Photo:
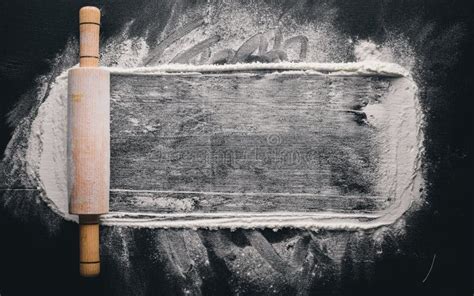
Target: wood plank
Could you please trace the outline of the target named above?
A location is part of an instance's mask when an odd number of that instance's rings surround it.
[[[381,210],[389,205],[389,194],[376,186],[379,171],[380,145],[377,130],[367,124],[363,106],[376,103],[388,90],[391,79],[372,77],[344,77],[298,74],[250,74],[228,74],[126,75],[114,74],[111,78],[111,211],[164,212],[200,212],[204,213],[234,211],[255,212],[294,211],[309,212],[325,210],[367,212]]]

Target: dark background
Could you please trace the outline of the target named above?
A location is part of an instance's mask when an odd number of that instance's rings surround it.
[[[395,27],[408,36],[419,57],[415,71],[415,79],[422,85],[420,97],[426,117],[425,142],[426,152],[424,169],[427,180],[427,206],[411,219],[406,241],[397,246],[411,250],[401,254],[387,251],[380,262],[375,262],[375,272],[368,278],[346,278],[330,289],[334,294],[361,295],[374,294],[397,295],[401,293],[419,295],[473,295],[472,218],[472,127],[474,79],[473,75],[474,35],[472,24],[474,17],[472,1],[434,0],[389,0],[327,1],[336,4],[340,9],[340,29],[356,37],[377,40],[382,38],[386,27]],[[140,7],[155,1],[118,1],[106,2],[57,0],[51,1],[29,0],[5,0],[0,3],[0,31],[3,41],[0,47],[0,86],[2,90],[0,101],[0,151],[4,151],[14,129],[7,120],[8,113],[18,101],[20,96],[33,87],[35,78],[49,70],[51,59],[62,50],[71,35],[78,35],[77,17],[79,8],[85,5],[114,6],[113,13],[103,16],[102,39],[113,33],[120,19],[134,17],[134,7]],[[34,217],[27,221],[19,219],[4,208],[0,208],[0,295],[12,295],[101,294],[105,291],[115,294],[107,279],[83,280],[77,276],[77,252],[77,226],[66,222],[59,234],[52,238],[45,227],[36,222]],[[419,257],[427,258],[426,273],[434,253],[437,259],[426,283],[411,280],[421,274],[414,262]],[[307,17],[311,18],[318,4],[314,1],[299,1],[308,6]],[[428,24],[433,28],[428,38],[421,38],[420,31]],[[216,285],[209,294],[226,294],[226,289]],[[281,5],[292,5],[289,1],[266,1]],[[142,21],[151,21],[150,16],[142,15]]]

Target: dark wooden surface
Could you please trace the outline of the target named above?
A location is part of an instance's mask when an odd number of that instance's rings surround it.
[[[390,78],[362,77],[335,77],[304,74],[246,74],[121,75],[116,74],[111,77],[111,211],[170,212],[220,212],[227,211],[262,212],[281,211],[310,212],[328,210],[344,212],[380,210],[389,204],[390,194],[374,188],[381,169],[378,165],[380,146],[377,134],[383,132],[370,125],[362,109],[368,104],[380,104],[390,85]]]
[[[103,276],[98,281],[82,281],[77,274],[77,225],[54,214],[41,198],[41,191],[0,190],[0,294],[5,295],[258,295],[472,295],[472,221],[472,140],[472,88],[473,41],[472,34],[472,1],[392,1],[384,2],[368,0],[348,1],[290,1],[258,2],[274,7],[277,13],[257,5],[248,9],[265,13],[262,19],[270,17],[317,25],[337,10],[337,17],[331,21],[341,35],[331,42],[368,39],[383,41],[395,36],[407,36],[416,55],[416,65],[413,72],[420,87],[420,101],[426,118],[424,170],[427,176],[426,203],[422,210],[407,216],[402,223],[384,230],[358,232],[289,230],[211,231],[141,229],[102,227]],[[26,116],[42,102],[34,93],[35,78],[55,67],[51,62],[71,37],[78,34],[76,14],[81,6],[95,3],[104,8],[104,41],[119,34],[124,25],[133,20],[129,33],[131,37],[146,36],[151,49],[157,47],[156,39],[167,29],[174,30],[176,22],[184,13],[208,1],[64,1],[15,0],[1,2],[1,31],[6,40],[0,60],[0,82],[2,86],[1,115],[5,119],[10,111],[10,123],[3,120],[0,126],[1,151],[9,142],[16,154],[23,154],[28,143],[29,128],[25,126],[24,135],[11,139],[13,130],[23,125]],[[2,164],[9,186],[35,188],[41,186],[26,177],[29,169],[7,156]],[[301,271],[286,266],[303,266],[292,262],[306,262]],[[433,263],[430,275],[424,280]]]

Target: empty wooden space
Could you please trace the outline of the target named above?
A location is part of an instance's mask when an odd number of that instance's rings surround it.
[[[168,74],[164,75],[122,74],[111,74],[111,211],[171,213],[190,212],[203,213],[226,212],[315,212],[319,211],[354,212],[375,212],[387,208],[393,199],[388,190],[379,186],[379,176],[384,174],[380,159],[384,157],[380,135],[383,131],[371,125],[363,110],[367,104],[382,104],[394,78],[314,75],[302,73]]]

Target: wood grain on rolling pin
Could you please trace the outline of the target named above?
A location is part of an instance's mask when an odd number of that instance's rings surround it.
[[[68,162],[69,170],[68,181],[70,201],[70,213],[77,214],[100,214],[107,213],[109,208],[109,183],[110,170],[109,166],[110,156],[110,142],[107,136],[110,132],[109,117],[110,119],[109,93],[110,75],[108,71],[100,68],[77,68],[69,70],[68,93],[70,97],[68,105],[69,134],[68,145],[70,158]]]
[[[381,210],[390,205],[390,195],[387,188],[379,188],[377,181],[382,172],[379,163],[381,152],[379,131],[367,123],[363,109],[367,104],[377,104],[390,87],[390,80],[366,77],[338,77],[311,75],[261,75],[257,74],[239,75],[230,74],[222,75],[124,75],[114,74],[111,79],[111,211],[139,212],[224,212],[228,211],[259,212],[286,211],[312,212],[322,210],[331,210],[343,212],[369,212]]]
[[[80,10],[80,23],[79,27],[80,33],[80,67],[97,67],[99,60],[99,43],[100,33],[99,35],[100,27],[100,13],[98,9],[94,7],[85,7]]]

